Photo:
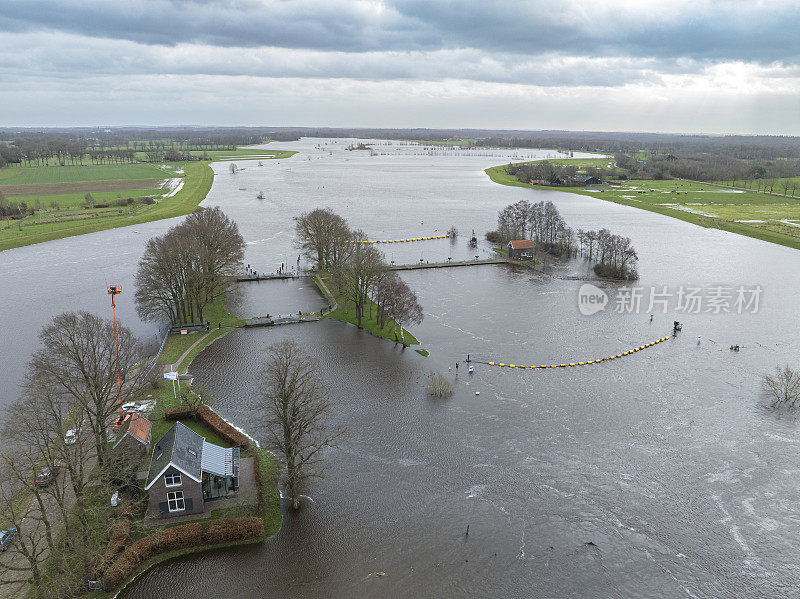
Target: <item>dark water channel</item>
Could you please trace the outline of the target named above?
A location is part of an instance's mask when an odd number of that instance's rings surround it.
[[[216,410],[256,435],[259,412],[254,391],[264,349],[280,338],[292,338],[318,360],[336,403],[337,421],[349,429],[339,448],[329,453],[326,478],[310,485],[311,502],[297,514],[286,513],[282,531],[262,545],[185,557],[150,570],[126,591],[125,598],[174,597],[794,597],[800,580],[798,421],[765,410],[759,377],[773,365],[797,360],[800,345],[794,305],[800,293],[800,252],[585,197],[496,186],[480,170],[502,160],[473,156],[418,156],[388,147],[392,155],[371,157],[302,140],[298,157],[229,175],[221,164],[208,203],[218,204],[237,219],[248,242],[248,261],[266,271],[297,258],[291,247],[291,216],[320,204],[334,208],[374,238],[430,234],[454,224],[463,232],[492,228],[497,210],[519,199],[553,199],[572,228],[608,228],[631,237],[640,255],[641,286],[762,285],[760,309],[756,314],[660,313],[618,314],[612,307],[588,317],[578,313],[577,298],[586,270],[578,263],[556,265],[547,277],[524,268],[488,266],[402,273],[425,307],[425,322],[413,331],[431,353],[428,359],[335,321],[230,333],[197,357],[191,369],[216,395]],[[245,285],[239,308],[257,313],[318,308],[322,301],[306,281],[298,280]],[[478,364],[474,375],[450,369],[469,352],[473,358],[521,364],[548,364],[593,359],[615,354],[667,334],[677,317],[685,329],[673,340],[619,360],[575,369],[513,370]],[[397,262],[473,255],[463,239],[391,248]],[[427,398],[420,381],[430,368],[448,374],[457,386],[450,399]],[[38,301],[25,283],[1,294],[7,301]],[[597,284],[614,296],[618,285]],[[268,199],[261,203],[254,196],[263,187]],[[23,327],[16,334],[27,339],[32,333]],[[20,321],[36,322],[23,310]],[[129,261],[140,250],[131,243]],[[45,263],[34,273],[51,273]]]

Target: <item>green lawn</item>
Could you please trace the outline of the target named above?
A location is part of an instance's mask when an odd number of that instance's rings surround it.
[[[195,210],[200,202],[205,198],[213,182],[213,172],[206,162],[191,162],[174,165],[185,169],[184,187],[172,197],[151,206],[140,206],[135,210],[125,210],[101,217],[94,217],[90,215],[83,220],[36,224],[37,216],[30,217],[21,221],[0,221],[0,251],[16,247],[77,235],[184,215]]]
[[[535,189],[553,190],[590,196],[659,213],[705,227],[716,228],[795,248],[800,249],[800,200],[775,196],[751,191],[736,190],[709,183],[700,183],[678,180],[642,180],[620,181],[615,185],[597,186],[593,188],[548,187],[526,184],[505,173],[505,165],[485,169],[487,174],[495,183]]]
[[[238,148],[235,150],[219,150],[203,152],[204,151],[191,151],[191,155],[202,157],[205,153],[209,156],[211,160],[264,160],[288,158],[298,152],[273,149]]]
[[[61,210],[68,209],[83,208],[87,203],[85,197],[87,193],[69,193],[65,194],[53,194],[22,196],[16,196],[9,199],[15,203],[26,202],[29,207],[36,207],[37,203],[43,209],[51,209],[53,202],[57,204]],[[159,188],[155,189],[130,190],[103,192],[90,192],[96,204],[108,204],[115,206],[119,199],[147,197],[157,198],[167,193],[168,189]]]
[[[7,167],[0,169],[0,185],[12,185],[90,181],[99,181],[129,179],[142,179],[165,178],[169,176],[165,171],[151,164],[124,164],[126,165],[79,166]]]
[[[388,320],[384,328],[380,328],[377,322],[377,307],[371,300],[365,308],[362,320],[362,328],[377,337],[395,341],[395,328],[397,331],[398,342],[400,338],[399,328],[393,320]],[[357,325],[357,318],[355,308],[355,304],[345,297],[337,294],[335,287],[329,284],[326,275],[321,276],[338,303],[337,310],[325,316]],[[406,346],[419,345],[419,341],[408,330],[404,329],[403,335]]]

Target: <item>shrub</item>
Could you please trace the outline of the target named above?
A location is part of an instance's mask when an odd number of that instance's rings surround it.
[[[106,591],[115,589],[131,578],[138,568],[154,556],[167,552],[204,546],[223,544],[254,539],[262,535],[264,530],[263,519],[255,517],[214,520],[210,522],[194,522],[160,530],[135,542],[124,551],[106,571],[103,577],[103,587]]]
[[[452,395],[453,391],[453,384],[445,377],[441,374],[432,371],[428,373],[425,379],[425,386],[429,394],[438,397],[443,397]]]
[[[794,370],[788,364],[781,367],[776,367],[773,375],[764,375],[763,384],[770,397],[773,407],[781,406],[796,407],[800,401],[800,371]]]
[[[202,405],[197,411],[196,419],[206,425],[219,436],[234,446],[238,446],[246,450],[250,448],[250,438],[222,419],[219,415],[206,405]],[[187,406],[178,407],[167,409],[164,416],[165,420],[172,421],[183,419],[192,419],[192,409]]]

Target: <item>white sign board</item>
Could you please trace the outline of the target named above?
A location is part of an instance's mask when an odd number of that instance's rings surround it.
[[[178,374],[175,370],[175,372],[165,372],[163,376],[164,376],[164,379],[169,380],[174,380],[172,381],[178,380]]]

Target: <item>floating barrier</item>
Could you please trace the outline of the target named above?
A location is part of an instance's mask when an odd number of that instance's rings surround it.
[[[432,240],[449,238],[450,234],[440,235],[404,239],[386,240],[379,240],[347,241],[347,243],[378,244],[420,242],[423,241]]]
[[[564,368],[598,364],[624,357],[669,340],[671,337],[665,336],[654,341],[611,356],[598,359],[585,361],[546,365],[527,365],[509,364],[492,361],[470,360],[474,362],[486,364],[493,366],[524,369],[545,369]]]

